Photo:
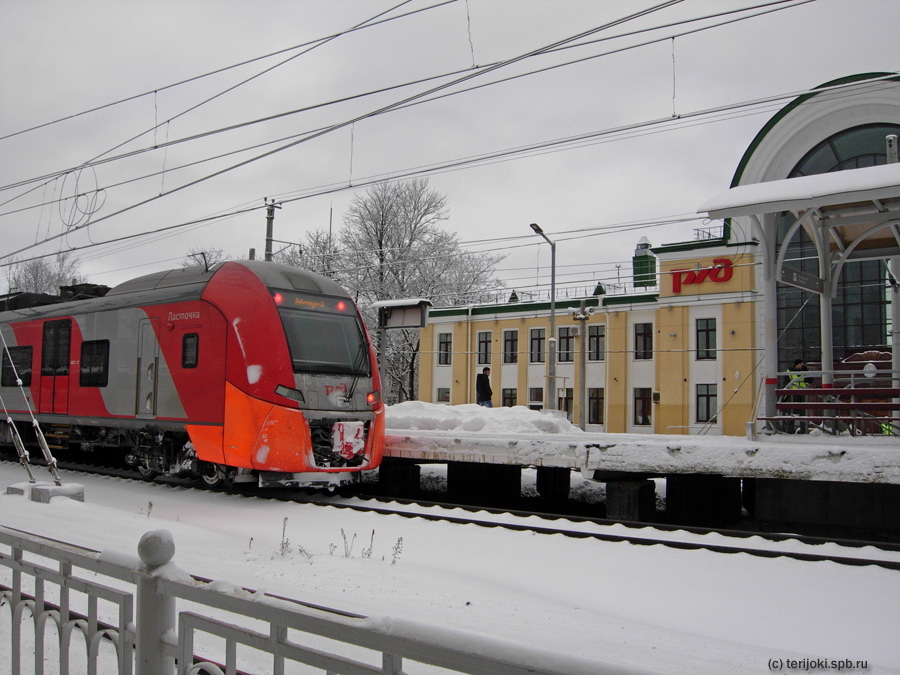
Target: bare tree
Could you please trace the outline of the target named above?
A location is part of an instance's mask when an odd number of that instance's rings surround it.
[[[65,250],[52,257],[39,258],[13,264],[5,268],[5,275],[8,286],[8,292],[21,292],[59,294],[59,286],[67,286],[86,281],[80,271],[80,261],[69,252]]]
[[[345,215],[343,228],[335,238],[321,230],[308,233],[301,252],[284,261],[330,276],[342,284],[356,299],[374,335],[378,317],[369,308],[375,301],[411,297],[428,298],[437,306],[455,304],[474,294],[503,287],[492,271],[502,257],[471,253],[462,249],[457,236],[441,228],[449,215],[446,197],[429,188],[426,178],[400,183],[383,183],[375,185],[354,199]],[[416,398],[419,330],[395,330],[387,333],[387,345],[378,345],[386,356],[382,374],[385,398],[390,401]]]
[[[332,234],[323,230],[313,230],[305,234],[303,243],[292,245],[274,255],[274,261],[306,269],[328,277],[334,277],[336,273],[335,264],[339,256],[339,252]]]

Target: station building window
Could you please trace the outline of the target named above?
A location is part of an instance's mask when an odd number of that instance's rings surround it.
[[[653,323],[636,323],[634,326],[634,358],[637,360],[648,360],[653,358]]]
[[[716,360],[717,339],[716,318],[702,318],[696,320],[696,356],[697,360]]]
[[[513,388],[503,388],[501,391],[501,405],[504,407],[513,407],[517,405],[517,389]]]
[[[518,330],[507,330],[503,332],[503,363],[509,364],[518,362]]]
[[[543,388],[529,388],[528,398],[529,402],[529,409],[535,410],[539,410],[543,407],[544,393]]]
[[[601,361],[605,360],[605,325],[592,325],[588,327],[588,361]]]
[[[477,335],[477,363],[480,365],[489,365],[491,361],[492,335],[490,331],[479,331]]]
[[[558,362],[574,362],[575,346],[575,340],[577,329],[573,326],[563,326],[558,329],[559,337]]]
[[[452,347],[452,333],[438,333],[438,365],[451,365]]]
[[[604,424],[604,411],[605,403],[604,388],[588,388],[588,424]]]
[[[437,388],[436,403],[450,403],[450,388]]]
[[[545,362],[546,329],[542,328],[530,329],[529,361],[532,363],[541,363]]]
[[[703,423],[708,422],[713,422],[716,420],[717,404],[717,384],[697,384],[696,391],[696,398],[697,422]]]
[[[633,424],[639,426],[648,426],[652,424],[652,395],[651,388],[635,388],[633,405],[634,415]]]
[[[558,410],[564,411],[568,420],[572,421],[573,408],[574,394],[574,390],[571,388],[568,388],[561,390],[562,395],[558,397]]]

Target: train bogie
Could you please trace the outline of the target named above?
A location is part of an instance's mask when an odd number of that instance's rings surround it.
[[[56,446],[118,451],[148,477],[158,474],[191,474],[214,486],[228,481],[296,485],[334,485],[349,481],[362,470],[378,467],[383,445],[384,417],[374,353],[357,309],[345,291],[333,281],[302,270],[263,262],[228,263],[213,267],[171,271],[129,281],[98,298],[0,313],[0,327],[5,343],[0,395],[13,420],[23,425],[33,413],[43,427],[65,430],[56,436]]]

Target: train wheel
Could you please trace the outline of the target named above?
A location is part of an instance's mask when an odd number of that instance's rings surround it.
[[[154,480],[159,474],[159,472],[152,469],[147,466],[146,463],[142,463],[137,466],[137,469],[142,479],[149,481]]]
[[[227,476],[223,470],[216,464],[208,462],[199,462],[199,471],[200,477],[206,487],[213,489],[219,489],[227,486],[228,482]]]

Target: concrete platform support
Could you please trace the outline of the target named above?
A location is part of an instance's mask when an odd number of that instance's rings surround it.
[[[756,507],[756,519],[767,522],[814,524],[878,530],[890,532],[900,532],[900,485],[770,479],[759,478],[757,482]]]
[[[67,484],[60,486],[47,482],[38,482],[34,483],[21,483],[12,485],[7,487],[7,494],[26,495],[33,501],[41,503],[49,503],[51,498],[59,496],[66,497],[78,501],[84,502],[84,489],[83,485],[77,484]]]
[[[405,497],[414,496],[419,493],[421,468],[418,464],[403,462],[404,463],[383,462],[379,468],[379,487],[384,495],[390,497]]]
[[[461,462],[449,462],[447,474],[447,493],[449,501],[458,501],[462,503],[473,503],[487,506],[508,504],[517,501],[521,495],[521,466],[493,464],[481,464]]]
[[[720,527],[738,521],[741,516],[741,479],[712,475],[684,475],[675,474],[667,476],[666,499],[667,522],[674,524]]]
[[[536,471],[536,487],[539,494],[543,499],[549,502],[564,502],[568,497],[570,489],[570,485],[571,469],[564,467],[538,467]]]
[[[648,522],[655,519],[656,507],[655,483],[647,478],[642,480],[622,480],[610,481],[606,483],[606,518],[611,520],[641,522]]]

